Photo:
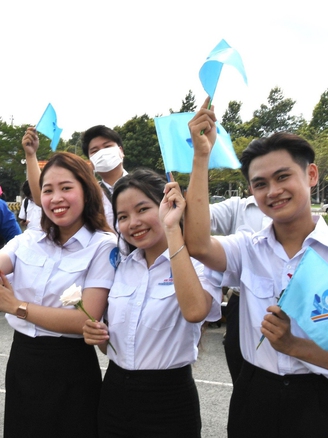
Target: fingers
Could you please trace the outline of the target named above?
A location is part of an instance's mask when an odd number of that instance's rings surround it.
[[[86,320],[86,321],[83,327],[83,334],[85,342],[90,345],[98,345],[108,341],[109,340],[109,336],[107,327],[105,324],[97,322],[93,322],[90,320]]]
[[[23,137],[22,142],[23,146],[28,146],[32,144],[34,142],[38,140],[38,137],[36,129],[33,127],[28,127]]]

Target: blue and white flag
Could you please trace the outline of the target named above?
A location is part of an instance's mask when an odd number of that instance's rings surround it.
[[[212,101],[213,99],[222,69],[225,64],[233,66],[239,71],[243,78],[245,83],[247,84],[247,78],[242,59],[239,53],[234,49],[223,39],[222,39],[218,45],[211,51],[202,67],[200,68],[199,77],[204,89]]]
[[[282,310],[291,317],[295,319],[297,323],[309,337],[321,347],[328,351],[328,264],[316,251],[309,247],[304,254],[296,270],[278,303]]]

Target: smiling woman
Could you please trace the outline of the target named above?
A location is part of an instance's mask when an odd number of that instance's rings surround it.
[[[81,330],[88,315],[73,306],[63,307],[59,297],[74,284],[81,290],[84,309],[99,320],[102,316],[108,293],[114,279],[114,268],[109,262],[111,252],[116,249],[117,238],[107,224],[102,205],[101,189],[92,174],[90,167],[81,157],[68,153],[58,153],[53,155],[43,169],[40,179],[42,209],[41,230],[28,230],[10,241],[0,252],[0,267],[4,287],[0,287],[0,310],[7,313],[6,318],[15,331],[6,374],[6,396],[4,434],[5,438],[24,436],[52,438],[78,436],[84,438],[97,437],[96,419],[101,383],[101,374],[95,350],[84,342]],[[5,275],[14,272],[11,285]],[[17,412],[21,418],[17,422]]]
[[[196,360],[203,319],[215,321],[220,318],[221,290],[212,287],[203,277],[203,265],[189,258],[188,250],[184,244],[180,223],[185,206],[185,201],[176,182],[167,183],[163,177],[148,169],[140,169],[122,178],[115,184],[113,196],[113,210],[122,249],[127,257],[123,258],[116,271],[114,283],[109,294],[107,316],[108,326],[88,320],[84,328],[84,336],[87,343],[98,346],[106,353],[110,360],[102,388],[99,411],[99,430],[101,438],[139,436],[145,438],[161,437],[166,438],[199,438],[201,431],[200,409],[197,390],[192,376],[191,365]],[[117,354],[107,345],[109,334]]]

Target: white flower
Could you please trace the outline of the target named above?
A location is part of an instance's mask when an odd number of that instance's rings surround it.
[[[60,297],[60,302],[61,300],[63,306],[75,305],[75,308],[82,310],[85,313],[88,318],[94,322],[96,321],[85,309],[83,305],[81,286],[77,287],[75,283],[74,284],[64,291],[62,295]],[[109,340],[108,339],[108,343],[115,353],[116,355],[117,353],[115,349]]]
[[[64,291],[60,298],[60,300],[64,306],[74,305],[75,307],[82,299],[81,285],[77,287],[75,283],[74,284]]]

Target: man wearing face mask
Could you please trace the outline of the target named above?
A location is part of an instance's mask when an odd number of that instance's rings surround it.
[[[103,199],[106,217],[110,226],[113,226],[113,215],[111,201],[114,183],[123,176],[127,174],[123,167],[123,158],[124,156],[122,140],[119,134],[115,131],[103,125],[97,125],[86,130],[82,136],[82,148],[83,152],[90,160],[93,166],[94,170],[101,178],[100,184],[104,193]]]

